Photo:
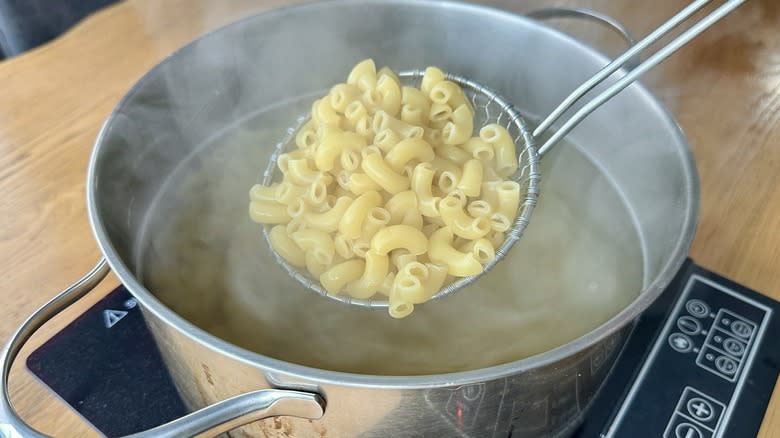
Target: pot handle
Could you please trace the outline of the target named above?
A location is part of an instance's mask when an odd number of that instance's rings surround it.
[[[636,44],[636,40],[628,29],[621,23],[615,19],[607,15],[592,10],[580,8],[565,8],[554,7],[535,10],[525,14],[528,17],[542,21],[545,20],[559,18],[576,18],[601,24],[620,34],[630,47]],[[640,63],[640,58],[638,54],[635,57],[626,62],[626,66],[631,70]]]
[[[313,393],[278,389],[264,389],[243,394],[224,400],[152,429],[131,435],[134,438],[198,436],[199,435],[214,436],[255,421],[272,416],[283,415],[312,419],[318,419],[324,414],[325,402],[318,394]],[[11,404],[8,389],[8,379],[11,367],[20,350],[33,333],[53,317],[95,288],[111,270],[103,257],[90,272],[60,293],[32,314],[13,334],[0,355],[2,366],[2,375],[0,379],[0,438],[48,438],[25,423],[18,415]]]

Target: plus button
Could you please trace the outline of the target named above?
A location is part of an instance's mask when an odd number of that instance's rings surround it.
[[[699,421],[708,421],[712,419],[714,415],[714,409],[711,403],[703,398],[696,397],[689,400],[687,404],[687,409],[690,414],[695,419]]]
[[[694,412],[697,417],[705,417],[709,415],[711,411],[710,411],[709,407],[705,404],[700,402],[701,403],[695,403],[692,405],[694,409]]]

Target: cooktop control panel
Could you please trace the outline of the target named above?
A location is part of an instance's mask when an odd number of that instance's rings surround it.
[[[767,333],[780,333],[778,321],[778,303],[770,301],[726,280],[694,271],[686,280],[682,291],[641,366],[632,385],[603,436],[609,437],[650,436],[669,438],[705,438],[755,435],[776,379],[780,348],[777,338]],[[754,425],[749,431],[749,422]]]
[[[780,366],[780,309],[779,303],[695,265],[689,259],[667,289],[637,322],[612,371],[602,367],[592,370],[591,374],[610,373],[574,437],[581,438],[663,437],[677,438],[748,437],[757,434],[774,387]],[[134,299],[123,287],[119,287],[31,354],[27,361],[27,368],[98,431],[108,437],[121,436],[151,428],[181,416],[186,412]],[[577,394],[551,396],[521,410],[528,415],[511,420],[508,435],[526,435],[528,430],[545,435],[545,420],[567,406],[580,406]],[[442,424],[456,425],[462,436],[470,436],[470,424],[479,413],[483,393],[479,387],[468,387],[448,401]],[[612,355],[621,346],[613,344],[602,356]],[[594,366],[600,366],[598,353],[593,359]]]

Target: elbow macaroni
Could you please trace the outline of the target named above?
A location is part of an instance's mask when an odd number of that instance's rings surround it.
[[[390,213],[390,224],[399,224],[408,225],[421,229],[423,224],[423,220],[418,207],[418,200],[414,191],[406,191],[398,193],[388,200],[385,205],[386,210]]]
[[[464,212],[461,202],[456,197],[448,196],[440,201],[440,211],[442,219],[449,229],[457,236],[467,239],[477,239],[486,235],[491,229],[489,220],[484,217],[480,217],[472,218]]]
[[[438,205],[440,198],[433,196],[432,191],[433,178],[435,173],[430,163],[420,163],[414,169],[412,176],[411,184],[412,190],[417,196],[420,213],[424,216],[431,217],[439,216]]]
[[[346,294],[357,299],[388,298],[388,311],[393,318],[404,318],[414,311],[414,306],[432,299],[451,278],[478,275],[495,257],[495,249],[504,243],[504,233],[516,218],[520,202],[520,185],[506,179],[518,169],[514,141],[503,126],[488,123],[475,134],[474,107],[462,89],[435,66],[426,69],[420,87],[403,86],[391,68],[378,69],[370,58],[355,65],[344,82],[334,85],[325,96],[312,102],[310,118],[295,135],[293,148],[279,155],[276,165],[283,176],[268,186],[256,184],[249,191],[249,217],[254,221],[269,226],[268,239],[273,250],[290,265],[308,271],[329,294]]]
[[[467,161],[472,158],[470,154],[465,149],[465,143],[463,148],[457,146],[444,144],[437,147],[436,150],[436,154],[458,165],[463,165]]]
[[[451,230],[447,227],[443,227],[432,234],[430,241],[429,256],[434,263],[442,264],[447,266],[449,275],[462,276],[469,276],[479,274],[482,270],[482,265],[476,260],[471,252],[466,253],[459,251],[452,246],[453,234]]]
[[[333,170],[334,166],[334,161],[345,151],[359,151],[366,147],[366,140],[359,135],[353,133],[333,132],[325,136],[317,149],[315,156],[315,165],[320,171],[327,172]]]
[[[470,138],[473,130],[473,112],[468,108],[466,104],[461,104],[451,115],[451,121],[446,123],[446,124],[442,130],[442,134],[444,143],[452,145],[457,144],[462,144]]]
[[[414,255],[422,254],[428,250],[428,240],[421,230],[409,225],[392,225],[378,231],[373,237],[370,244],[371,249],[376,251],[384,255],[395,249],[405,249]]]
[[[496,159],[496,170],[499,176],[506,177],[514,173],[518,168],[518,162],[514,143],[510,135],[503,126],[496,124],[490,124],[480,129],[480,138],[493,146]]]
[[[413,160],[420,162],[430,162],[435,156],[433,148],[425,141],[421,139],[406,139],[401,141],[388,151],[385,160],[393,170],[400,173],[406,164]]]
[[[330,268],[321,274],[319,278],[323,287],[331,294],[338,295],[347,284],[358,279],[364,270],[365,261],[357,259],[351,259],[338,264]]]
[[[381,74],[375,89],[382,95],[380,105],[381,109],[392,116],[397,117],[400,113],[402,95],[400,85],[397,80],[391,76],[386,74]]]
[[[394,171],[380,154],[375,152],[365,154],[362,160],[361,166],[364,172],[376,183],[382,188],[391,194],[395,194],[407,189],[410,183],[408,178]]]
[[[365,267],[364,271],[359,279],[348,285],[348,292],[352,297],[360,299],[370,298],[379,290],[388,274],[389,266],[388,256],[373,250],[368,250],[365,256]]]
[[[469,197],[478,197],[480,193],[481,185],[483,181],[483,168],[481,162],[475,159],[471,159],[464,163],[462,175],[460,180],[457,185],[457,188],[465,195]]]
[[[379,206],[382,199],[380,194],[375,191],[368,191],[354,200],[346,210],[339,223],[339,232],[347,239],[356,239],[361,236],[363,225],[371,209]]]

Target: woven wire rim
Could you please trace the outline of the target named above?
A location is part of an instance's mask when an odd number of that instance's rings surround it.
[[[458,84],[470,99],[476,113],[479,108],[486,115],[475,122],[475,128],[491,123],[502,124],[512,135],[516,147],[519,164],[518,170],[510,179],[519,183],[526,196],[521,201],[518,214],[512,226],[506,233],[504,244],[495,250],[496,256],[494,260],[484,265],[483,272],[474,276],[460,278],[445,286],[428,301],[445,297],[470,284],[489,272],[495,265],[505,257],[509,250],[520,238],[528,225],[538,197],[540,180],[539,161],[535,140],[526,122],[513,106],[492,90],[466,78],[448,73],[445,78]],[[274,258],[294,280],[312,292],[336,301],[352,305],[371,308],[386,308],[390,305],[387,299],[358,299],[345,295],[332,295],[325,290],[317,280],[304,270],[293,267],[273,249],[269,237],[271,226],[265,224],[262,228],[262,234]],[[308,116],[298,118],[295,126],[288,128],[285,137],[277,144],[263,173],[262,184],[268,186],[274,182],[274,178],[278,172],[277,161],[279,156],[291,147],[295,148],[294,138],[299,129],[309,120]],[[424,74],[424,70],[408,70],[397,73],[399,77],[405,85],[418,86]]]

